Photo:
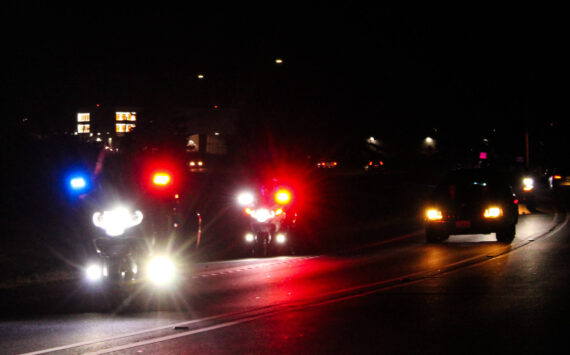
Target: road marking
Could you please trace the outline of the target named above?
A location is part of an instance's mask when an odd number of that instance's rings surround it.
[[[274,261],[258,263],[245,266],[239,266],[217,270],[208,272],[198,273],[191,276],[192,279],[213,277],[222,275],[226,275],[234,273],[258,269],[265,267],[277,265],[298,263],[299,262],[312,259],[319,258],[321,255],[317,255],[311,256],[289,258],[281,260],[274,260]]]

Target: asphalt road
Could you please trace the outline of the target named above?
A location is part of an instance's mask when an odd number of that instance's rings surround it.
[[[175,291],[164,295],[140,293],[130,305],[112,304],[100,293],[89,294],[81,283],[69,282],[54,288],[35,289],[35,299],[28,293],[13,301],[22,309],[28,301],[29,311],[26,316],[15,313],[0,322],[0,347],[3,353],[177,353],[484,353],[504,351],[511,353],[546,353],[564,345],[570,311],[567,301],[569,294],[569,229],[565,202],[521,217],[517,229],[517,237],[511,245],[497,244],[493,235],[454,236],[440,245],[424,244],[423,231],[410,227],[407,232],[378,236],[378,241],[359,248],[321,255],[235,260],[195,264],[189,269],[184,283]]]

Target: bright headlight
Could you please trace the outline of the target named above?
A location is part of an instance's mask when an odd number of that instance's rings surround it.
[[[484,213],[484,217],[487,218],[497,218],[502,216],[503,214],[502,208],[494,206],[486,209],[485,209]]]
[[[281,233],[276,235],[276,242],[280,244],[284,244],[286,241],[286,235]]]
[[[100,264],[89,264],[85,270],[85,275],[87,279],[88,280],[92,282],[98,282],[96,281],[102,280],[101,279],[103,275],[103,270]]]
[[[534,179],[530,178],[531,177],[527,177],[523,179],[523,190],[526,191],[531,191],[534,187]]]
[[[166,285],[170,283],[174,280],[176,272],[175,266],[171,259],[165,256],[157,256],[150,260],[147,266],[147,275],[150,281],[158,285]]]
[[[95,212],[92,219],[95,226],[99,227],[105,230],[106,234],[110,236],[120,236],[129,228],[137,225],[141,223],[143,219],[143,214],[139,211],[131,212],[125,207],[120,206],[110,210],[104,211],[103,213],[99,212]]]
[[[254,196],[252,193],[248,192],[242,192],[237,196],[238,204],[242,206],[247,206],[253,204],[254,200]]]
[[[427,219],[432,221],[436,220],[440,220],[443,219],[442,211],[437,209],[431,208],[426,210],[426,217]]]
[[[251,212],[251,216],[258,221],[258,222],[263,223],[269,220],[270,219],[275,217],[275,212],[264,208],[260,208]]]

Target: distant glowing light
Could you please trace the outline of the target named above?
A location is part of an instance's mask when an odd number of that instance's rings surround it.
[[[286,238],[285,234],[284,234],[281,233],[276,235],[276,242],[280,244],[282,244],[286,242]]]
[[[85,275],[88,281],[94,282],[98,281],[102,278],[103,274],[103,270],[99,264],[90,264],[85,270]]]
[[[76,178],[72,178],[70,182],[70,185],[72,189],[77,190],[85,188],[87,185],[85,178],[81,177],[74,177]]]
[[[158,285],[166,285],[173,281],[175,277],[176,269],[174,264],[171,259],[165,256],[157,256],[152,259],[147,266],[147,274],[150,280],[154,283]]]
[[[245,239],[247,242],[251,242],[250,243],[254,241],[254,235],[250,233],[248,233],[245,235]]]
[[[165,173],[156,173],[153,177],[153,183],[156,185],[164,186],[168,184],[171,180],[171,178],[169,174]]]
[[[243,192],[239,194],[237,198],[238,202],[239,205],[244,206],[251,205],[254,201],[254,196],[252,193],[248,192]]]
[[[487,218],[497,218],[502,216],[503,214],[503,212],[501,208],[497,207],[488,207],[484,212],[484,217]]]
[[[104,229],[107,235],[114,237],[124,234],[125,230],[129,228],[140,224],[143,219],[143,214],[139,211],[132,212],[124,207],[119,206],[111,210],[104,211],[103,213],[99,212],[95,212],[92,218],[93,224],[97,227]]]
[[[431,221],[438,220],[442,220],[443,218],[442,213],[440,210],[434,209],[428,209],[426,212],[426,216],[428,220],[433,220]]]
[[[291,194],[289,191],[282,189],[280,191],[279,189],[275,195],[275,199],[277,203],[282,204],[286,204],[290,202],[291,198]]]
[[[269,211],[268,209],[260,208],[262,209],[258,209],[251,212],[251,216],[258,221],[258,222],[263,223],[276,216],[274,211]]]
[[[202,74],[198,74],[197,76],[198,80],[199,78],[200,80],[205,78],[206,77]]]
[[[283,64],[283,59],[279,58],[276,58],[275,61],[276,64]]]

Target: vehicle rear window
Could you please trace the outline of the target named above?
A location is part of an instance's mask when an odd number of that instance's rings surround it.
[[[456,174],[451,174],[440,184],[439,184],[434,192],[434,197],[439,198],[448,198],[454,200],[463,200],[482,199],[497,196],[504,196],[509,190],[508,184],[503,181],[500,177],[491,175],[487,176],[476,174]]]

